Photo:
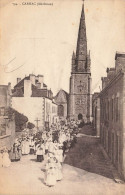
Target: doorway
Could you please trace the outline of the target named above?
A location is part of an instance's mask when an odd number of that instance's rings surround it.
[[[80,112],[78,115],[78,120],[82,120],[83,118],[83,116]]]

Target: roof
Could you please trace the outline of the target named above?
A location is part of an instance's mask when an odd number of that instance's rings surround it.
[[[35,85],[34,83],[33,85],[31,81],[32,88],[32,93],[31,97],[45,97],[51,99],[52,99],[53,95],[52,91],[47,89],[47,85],[44,83],[43,82],[43,86],[44,87],[40,88],[36,85],[42,83],[38,81],[37,77],[35,77]],[[30,75],[24,78],[15,85],[13,91],[12,89],[13,97],[24,97],[24,81],[26,80],[30,80],[31,73]],[[42,75],[37,75],[42,77],[44,76]]]
[[[60,89],[56,96],[54,98],[56,103],[63,102],[67,102],[68,100],[69,94],[65,91],[62,89]]]
[[[115,59],[116,61],[117,57],[120,57],[125,58],[125,52],[116,52]]]
[[[34,85],[32,85],[32,97],[46,97],[47,95],[47,89],[39,89]]]

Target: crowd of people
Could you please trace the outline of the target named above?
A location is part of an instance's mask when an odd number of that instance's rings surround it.
[[[16,139],[13,145],[9,154],[8,153],[7,149],[6,149],[0,153],[0,159],[2,163],[1,165],[2,167],[6,167],[10,166],[11,162],[21,160],[22,156],[25,155],[36,155],[36,161],[39,162],[45,161],[45,176],[44,180],[46,185],[50,187],[55,185],[57,181],[58,181],[62,180],[63,176],[62,171],[62,167],[65,154],[68,150],[74,146],[77,141],[77,139],[76,135],[78,132],[78,123],[73,120],[68,123],[60,124],[62,123],[53,124],[49,130],[49,131],[43,130],[45,131],[40,132],[27,136]]]

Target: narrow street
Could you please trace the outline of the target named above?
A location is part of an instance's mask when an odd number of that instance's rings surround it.
[[[53,187],[47,187],[44,183],[45,165],[45,161],[41,163],[36,162],[36,155],[27,155],[22,157],[21,161],[17,162],[13,162],[9,168],[0,168],[0,195],[4,195],[4,194],[8,195],[12,194],[13,195],[69,195],[119,195],[125,195],[125,184],[118,184],[113,181],[113,176],[107,161],[104,157],[102,152],[99,146],[99,140],[95,137],[90,135],[86,135],[82,134],[87,130],[85,126],[78,135],[78,140],[75,146],[68,152],[64,161],[63,170],[63,180],[59,182]],[[88,130],[89,134],[91,134],[90,126]]]
[[[92,135],[96,134],[90,126],[84,126],[80,132],[77,137],[77,142],[76,146],[72,149],[70,151],[65,160],[65,163],[81,169],[85,170],[89,172],[94,173],[113,179],[112,170],[110,169],[109,162],[105,158],[100,147],[99,138],[98,138]]]

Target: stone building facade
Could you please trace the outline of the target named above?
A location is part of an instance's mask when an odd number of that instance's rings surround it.
[[[93,127],[96,133],[96,136],[99,137],[100,135],[100,102],[99,93],[94,93],[92,97],[92,111],[93,123]]]
[[[58,115],[60,119],[67,119],[68,111],[68,100],[69,94],[65,91],[61,89],[57,94],[54,99],[55,99],[56,104],[57,102],[58,108]]]
[[[91,62],[90,55],[90,51],[88,54],[87,49],[87,45],[86,28],[85,21],[84,6],[83,4],[81,15],[79,29],[78,37],[77,42],[76,55],[73,51],[72,60],[72,67],[70,81],[69,103],[68,112],[68,116],[71,120],[72,118],[77,119],[81,119],[83,118],[85,122],[90,122],[91,118],[91,111],[92,107],[91,103],[91,73],[90,66]]]
[[[125,53],[123,53],[117,52],[115,58],[115,68],[107,68],[107,77],[103,77],[102,80],[102,90],[99,96],[100,98],[100,111],[101,109],[100,118],[100,130],[101,142],[110,158],[117,169],[121,176],[125,179]]]
[[[11,106],[11,85],[10,83],[7,85],[0,85],[0,148],[4,147],[8,147],[7,148],[9,151],[14,142],[15,136],[15,120],[14,115],[10,115],[9,110],[9,109]]]
[[[12,98],[12,107],[21,113],[28,117],[29,121],[39,127],[39,130],[42,130],[45,125],[45,123],[48,123],[50,125],[54,122],[55,122],[58,117],[57,114],[57,106],[53,101],[53,95],[52,91],[47,89],[47,85],[44,82],[44,77],[41,75],[36,76],[32,74],[30,74],[30,75],[21,80],[21,79],[18,78],[17,80],[17,84],[14,86]],[[53,108],[54,106],[54,110]]]

